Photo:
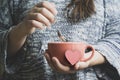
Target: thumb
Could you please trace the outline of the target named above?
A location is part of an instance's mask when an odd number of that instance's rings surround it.
[[[75,64],[75,70],[81,70],[86,68],[89,67],[89,61],[85,62],[80,62],[79,60],[79,62]]]

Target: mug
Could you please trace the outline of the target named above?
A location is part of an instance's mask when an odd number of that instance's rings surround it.
[[[50,42],[49,44],[48,42],[48,47],[47,52],[50,56],[50,58],[55,57],[59,58],[58,59],[61,63],[62,64],[66,66],[71,66],[75,65],[78,61],[86,61],[92,58],[94,54],[94,50],[95,51],[93,47],[91,45],[81,42]],[[91,53],[89,57],[85,58],[85,54],[91,51]]]

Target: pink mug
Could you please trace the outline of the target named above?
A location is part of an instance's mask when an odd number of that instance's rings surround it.
[[[93,47],[91,45],[81,42],[50,42],[49,44],[48,42],[48,47],[47,51],[51,58],[53,57],[57,57],[62,64],[68,66],[72,66],[78,62],[79,61],[86,61],[92,58],[94,54],[94,50],[95,51]],[[89,57],[85,58],[85,54],[87,49],[91,49],[89,50],[92,51],[91,55]]]

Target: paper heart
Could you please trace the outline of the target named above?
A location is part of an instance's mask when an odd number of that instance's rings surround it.
[[[65,56],[68,61],[71,65],[73,65],[79,61],[82,56],[83,55],[79,53],[81,52],[77,50],[71,51],[73,50],[68,50],[65,52]]]

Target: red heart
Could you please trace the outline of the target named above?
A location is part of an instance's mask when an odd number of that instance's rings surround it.
[[[65,56],[68,61],[71,65],[73,65],[79,61],[82,56],[80,53],[80,51],[76,50],[71,51],[73,50],[68,50],[65,52]]]

